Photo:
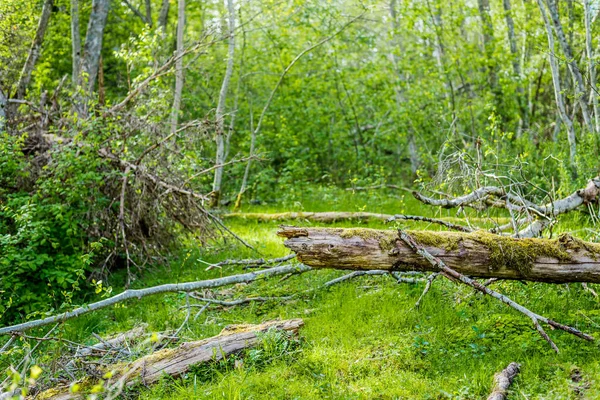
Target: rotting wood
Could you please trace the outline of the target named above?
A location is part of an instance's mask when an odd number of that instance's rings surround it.
[[[284,331],[296,334],[304,324],[302,319],[293,319],[280,321],[270,321],[257,325],[236,325],[226,328],[217,336],[202,340],[185,343],[174,349],[164,349],[141,358],[128,365],[116,365],[106,368],[106,372],[112,371],[114,376],[104,383],[104,387],[112,387],[116,389],[142,382],[146,385],[155,383],[164,375],[176,377],[186,373],[191,365],[216,361],[245,349],[257,346],[260,342],[260,334],[272,329]],[[69,386],[61,386],[53,388],[39,394],[35,398],[39,400],[60,400],[84,398],[85,394],[85,387],[92,387],[96,382],[88,379],[80,384],[84,387],[83,393],[71,393]]]
[[[520,364],[512,362],[504,370],[494,376],[494,381],[495,384],[492,392],[486,400],[506,400],[508,390],[514,379],[520,371]]]
[[[485,278],[511,279],[555,283],[578,282],[600,283],[600,244],[585,242],[567,235],[554,239],[518,239],[499,236],[481,231],[471,233],[420,231],[406,231],[433,255],[444,261],[449,267],[466,276]],[[321,228],[304,228],[283,226],[277,234],[286,238],[285,246],[295,252],[300,262],[313,268],[329,268],[357,270],[424,271],[439,272],[403,243],[396,230]]]

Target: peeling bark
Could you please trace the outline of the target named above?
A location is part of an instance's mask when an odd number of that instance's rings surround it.
[[[600,283],[600,244],[586,242],[564,235],[557,239],[521,239],[499,236],[479,231],[470,233],[418,231],[409,231],[410,235],[433,255],[444,261],[449,267],[466,276],[486,278],[512,279],[553,283],[582,282]],[[420,271],[439,272],[403,243],[395,230],[316,228],[282,227],[278,235],[286,238],[285,246],[295,252],[300,262],[311,267],[359,270]]]

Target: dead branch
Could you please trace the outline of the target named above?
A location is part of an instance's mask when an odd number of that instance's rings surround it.
[[[292,272],[300,273],[311,270],[311,268],[303,265],[287,265],[279,267],[220,278],[193,282],[166,284],[143,289],[129,289],[119,294],[101,301],[82,306],[73,310],[49,317],[6,327],[0,328],[0,335],[10,334],[16,332],[22,332],[30,329],[55,323],[60,323],[73,318],[132,299],[140,299],[147,296],[164,293],[181,292],[188,292],[206,288],[211,288],[240,283],[248,283],[263,277],[282,275]]]
[[[494,381],[495,384],[492,392],[486,400],[506,400],[508,390],[514,379],[520,371],[520,364],[512,362],[504,370],[494,376]]]

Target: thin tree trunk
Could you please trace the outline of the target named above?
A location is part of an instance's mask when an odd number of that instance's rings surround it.
[[[45,0],[42,10],[37,29],[27,58],[20,75],[16,91],[16,99],[23,99],[30,81],[32,72],[39,57],[44,38],[49,22],[54,0]]]
[[[158,25],[164,33],[165,29],[166,31],[166,26],[167,24],[170,5],[170,1],[168,0],[163,0],[159,14],[158,21]]]
[[[171,115],[170,133],[174,135],[177,130],[179,115],[180,110],[184,76],[183,67],[183,57],[181,57],[184,47],[183,40],[185,24],[185,0],[178,0],[178,15],[176,53],[179,58],[176,60],[176,77],[174,97]]]
[[[394,47],[398,47],[402,54],[404,54],[402,43],[398,35],[400,28],[398,20],[398,13],[396,8],[397,4],[397,0],[391,0],[389,8],[392,25],[392,35]],[[408,150],[412,173],[416,173],[421,164],[420,158],[415,141],[413,130],[408,130]],[[397,78],[400,82],[404,78],[400,72],[398,56],[392,52],[390,56]],[[400,84],[396,84],[394,88],[395,92],[396,105],[399,111],[401,110],[403,101]]]
[[[561,24],[556,5],[555,0],[546,0],[547,4],[557,37],[560,46],[566,58],[567,64],[575,82],[575,88],[577,100],[581,108],[584,120],[587,127],[590,132],[595,132],[590,116],[585,94],[586,92],[582,76],[574,56],[571,46],[567,40]]]
[[[94,90],[99,68],[99,63],[103,40],[103,36],[109,10],[110,0],[93,0],[92,5],[92,9],[87,29],[86,38],[83,50],[82,68],[82,73],[86,75],[87,83],[87,92],[89,96]]]
[[[0,90],[0,133],[3,133],[5,129],[6,125],[6,113],[7,97],[1,89]]]
[[[229,40],[227,65],[225,74],[220,91],[216,114],[217,129],[216,136],[216,156],[215,163],[218,167],[215,170],[212,191],[212,206],[218,206],[220,200],[222,183],[223,169],[222,165],[225,161],[225,140],[224,117],[225,108],[229,85],[233,71],[234,64],[235,42],[235,12],[233,0],[226,0],[228,15]]]
[[[545,25],[547,34],[549,48],[549,52],[548,56],[551,67],[551,71],[553,82],[555,97],[560,117],[567,128],[567,134],[569,145],[570,163],[572,169],[576,174],[576,165],[575,161],[577,153],[576,135],[572,121],[567,114],[562,93],[560,81],[560,73],[558,64],[554,55],[555,49],[555,43],[551,25],[549,20],[542,0],[537,0]]]
[[[505,18],[507,26],[508,36],[512,58],[512,64],[514,73],[518,81],[517,88],[518,102],[521,115],[522,128],[526,130],[529,128],[529,120],[526,105],[525,106],[526,101],[524,91],[522,84],[522,74],[518,51],[517,47],[517,43],[514,26],[514,21],[512,15],[512,9],[510,0],[503,0],[503,5],[505,13]]]
[[[79,0],[71,0],[71,28],[72,50],[72,81],[74,87],[78,87],[80,83],[81,65],[81,39],[79,15]]]
[[[592,13],[590,5],[590,0],[584,0],[584,14],[586,37],[586,50],[588,65],[588,70],[591,87],[591,93],[593,108],[596,133],[600,135],[600,116],[598,104],[596,77],[596,72],[593,48],[591,28]]]
[[[489,0],[478,0],[478,6],[480,17],[482,22],[483,40],[484,50],[486,55],[486,59],[489,75],[489,81],[490,87],[496,98],[498,94],[498,80],[494,56],[495,46],[493,32],[493,25],[490,14],[490,9]]]
[[[145,5],[146,21],[149,26],[152,27],[153,25],[152,15],[152,11],[151,0],[145,0]]]
[[[243,195],[247,189],[247,184],[250,171],[251,167],[252,158],[255,151],[255,147],[257,132],[254,128],[252,102],[250,98],[249,101],[250,126],[251,136],[251,140],[249,154],[249,159],[246,165],[242,182],[234,207],[234,211],[240,210]]]

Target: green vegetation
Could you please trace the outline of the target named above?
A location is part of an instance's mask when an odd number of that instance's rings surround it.
[[[343,237],[375,238],[384,250],[393,247],[399,227],[408,230],[419,243],[455,251],[465,236],[490,251],[490,271],[503,267],[526,271],[536,257],[549,256],[567,262],[571,251],[600,240],[600,163],[600,113],[596,65],[599,59],[600,11],[595,1],[383,0],[195,1],[171,0],[0,0],[0,327],[70,311],[131,289],[229,276],[246,271],[240,266],[206,267],[228,259],[283,257],[287,253],[276,233],[278,223],[218,216],[238,212],[270,213],[336,211],[418,215],[452,221],[474,232],[432,235],[424,230],[444,230],[430,222],[337,221]],[[124,302],[57,325],[0,338],[0,372],[8,371],[0,390],[46,388],[92,375],[91,367],[63,368],[76,343],[88,344],[146,322],[154,334],[126,352],[95,358],[100,372],[113,362],[125,363],[150,352],[157,332],[176,332],[184,341],[216,336],[225,325],[301,316],[306,323],[298,338],[270,331],[257,347],[217,362],[195,366],[184,377],[166,377],[157,385],[128,387],[122,396],[134,399],[210,398],[369,399],[375,398],[468,399],[486,396],[494,374],[514,360],[524,366],[511,390],[511,398],[553,398],[600,397],[600,348],[560,331],[549,332],[562,352],[554,354],[529,321],[505,305],[438,277],[419,309],[414,306],[423,289],[423,284],[398,284],[389,276],[362,276],[325,288],[321,285],[343,274],[339,271],[321,270],[211,290],[203,295],[229,300],[251,296],[294,297],[229,307],[212,305],[194,318],[183,292]],[[600,337],[600,314],[594,285],[555,285],[499,281],[492,287],[540,314]],[[434,199],[464,199],[456,208],[431,207],[413,198],[412,189]],[[532,239],[511,239],[520,232],[531,233]],[[311,222],[297,218],[295,226],[312,226]],[[599,255],[600,243],[586,249]],[[491,186],[494,195],[478,195]]]

